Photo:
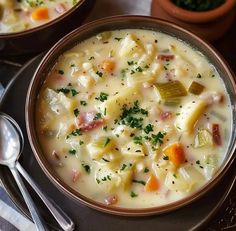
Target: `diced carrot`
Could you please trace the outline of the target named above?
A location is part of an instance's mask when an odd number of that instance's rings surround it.
[[[164,153],[175,166],[178,167],[185,162],[186,159],[185,158],[184,150],[181,144],[177,143],[175,143],[169,146],[165,149],[163,151]]]
[[[144,187],[144,189],[146,192],[150,192],[155,191],[159,189],[159,183],[157,177],[152,174],[151,173]]]
[[[32,15],[32,19],[37,20],[45,20],[49,19],[49,12],[47,7],[41,7],[36,9],[32,12],[31,17]]]
[[[115,66],[115,62],[111,60],[104,60],[102,64],[102,68],[106,71],[108,72],[112,72],[114,70]]]

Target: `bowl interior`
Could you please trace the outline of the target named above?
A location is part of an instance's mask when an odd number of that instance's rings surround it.
[[[35,101],[36,103],[38,93],[48,73],[57,61],[58,57],[66,51],[82,41],[102,31],[122,29],[145,29],[163,32],[185,42],[208,58],[209,62],[214,65],[224,82],[228,91],[229,96],[232,109],[232,121],[236,120],[235,105],[236,89],[232,72],[229,69],[222,57],[209,45],[193,34],[171,23],[149,17],[141,16],[116,16],[92,22],[83,26],[72,32],[59,41],[45,56],[37,69],[29,87],[26,105],[26,121],[27,131],[31,146],[40,165],[51,181],[63,192],[76,200],[81,202],[86,205],[104,212],[122,215],[147,215],[161,213],[173,210],[182,206],[190,203],[200,197],[217,183],[226,172],[233,160],[234,156],[236,132],[234,128],[235,124],[232,123],[232,133],[230,139],[230,143],[227,154],[221,166],[213,178],[200,189],[189,196],[173,203],[158,207],[139,209],[130,209],[113,207],[109,207],[103,204],[94,201],[82,195],[64,183],[51,167],[43,153],[38,140],[35,127]]]

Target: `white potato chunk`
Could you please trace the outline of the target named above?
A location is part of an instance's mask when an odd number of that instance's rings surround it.
[[[135,36],[131,34],[127,35],[124,39],[121,44],[121,48],[120,49],[119,54],[121,57],[128,56],[133,55],[131,54],[138,52],[136,53],[141,53],[143,51],[143,47],[140,43],[139,44],[136,40]]]
[[[113,140],[108,137],[102,136],[103,137],[99,137],[92,141],[91,143],[87,144],[87,149],[89,153],[91,158],[95,160],[97,160],[103,157],[104,154],[108,154],[106,153],[109,152],[114,145],[114,144]]]
[[[97,106],[97,109],[101,111],[106,118],[117,118],[121,113],[121,109],[124,104],[128,104],[136,100],[139,95],[139,91],[138,88],[132,87],[123,90],[116,95],[112,97],[111,96],[108,100]],[[106,112],[106,114],[103,113]]]
[[[194,127],[194,126],[204,111],[207,105],[207,102],[203,100],[195,100],[185,104],[181,109],[180,114],[177,118],[175,122],[175,124],[176,128],[181,132],[184,132],[191,133]]]

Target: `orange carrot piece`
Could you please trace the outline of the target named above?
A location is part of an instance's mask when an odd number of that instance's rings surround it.
[[[41,7],[36,9],[32,12],[31,17],[32,15],[32,19],[37,20],[45,20],[49,19],[49,12],[47,7]]]
[[[157,177],[152,174],[151,173],[144,187],[144,189],[146,192],[150,192],[155,191],[159,189],[159,183]]]
[[[177,143],[175,143],[169,146],[165,149],[163,151],[164,153],[175,166],[178,167],[185,162],[186,159],[185,158],[184,150],[181,144]]]
[[[112,72],[114,70],[115,66],[115,62],[111,60],[104,60],[102,64],[102,68],[106,71],[108,72]]]

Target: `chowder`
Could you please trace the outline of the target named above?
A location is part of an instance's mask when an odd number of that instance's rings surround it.
[[[67,11],[80,1],[78,0],[21,0],[0,0],[0,33],[8,33],[24,31],[38,26],[46,23],[58,17]]]
[[[60,56],[44,82],[39,94],[36,107],[37,132],[44,154],[62,180],[80,193],[96,201],[112,206],[132,208],[144,208],[165,205],[184,198],[197,191],[213,177],[224,159],[227,151],[230,135],[232,121],[231,108],[228,95],[223,82],[214,66],[200,53],[182,41],[163,33],[149,30],[129,29],[112,31],[105,31],[80,43]]]

